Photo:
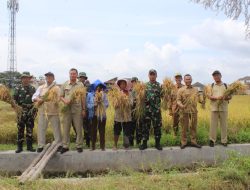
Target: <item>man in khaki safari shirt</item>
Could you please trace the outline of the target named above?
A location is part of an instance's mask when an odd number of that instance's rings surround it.
[[[218,125],[220,122],[221,132],[221,143],[223,146],[227,146],[227,128],[228,108],[228,103],[231,98],[232,97],[224,97],[223,95],[226,89],[227,89],[227,85],[226,84],[222,82],[221,78],[222,78],[220,71],[214,71],[212,75],[214,79],[215,82],[211,85],[211,95],[209,95],[209,99],[211,100],[211,117],[210,130],[210,134],[209,139],[210,137],[210,141],[209,143],[210,147],[214,147],[215,141],[216,143],[217,129]],[[223,101],[220,105],[218,102],[219,100],[223,100]]]
[[[78,88],[84,88],[83,84],[77,80],[78,74],[78,73],[77,69],[72,68],[69,72],[70,80],[65,82],[62,86],[61,89],[61,99],[65,106],[69,107],[68,108],[63,114],[63,119],[62,123],[63,127],[63,147],[61,151],[61,155],[69,150],[70,138],[70,130],[72,122],[75,127],[77,136],[76,139],[76,146],[78,153],[82,152],[83,141],[82,130],[83,123],[83,119],[86,115],[85,102],[85,98],[78,102],[77,101],[71,102],[71,96],[74,91]]]
[[[46,83],[43,85],[39,86],[32,98],[32,101],[37,103],[39,105],[38,110],[39,119],[38,120],[38,145],[37,152],[42,152],[46,142],[46,132],[48,125],[49,121],[50,122],[52,127],[53,133],[55,140],[56,143],[62,143],[62,139],[60,122],[59,113],[60,88],[56,85],[55,80],[54,74],[50,72],[49,72],[45,74],[46,79]],[[54,90],[57,94],[58,99],[57,102],[48,101],[44,100],[44,96],[51,90]],[[60,145],[59,150],[61,147]]]
[[[183,149],[188,145],[187,138],[187,131],[190,127],[191,145],[192,147],[201,148],[201,146],[197,143],[196,139],[197,129],[197,117],[198,113],[197,106],[197,102],[202,103],[200,99],[199,93],[197,89],[196,88],[192,86],[192,77],[190,74],[186,74],[184,77],[185,86],[184,86],[178,90],[177,97],[177,103],[180,109],[181,119],[182,128],[181,135],[181,149]]]

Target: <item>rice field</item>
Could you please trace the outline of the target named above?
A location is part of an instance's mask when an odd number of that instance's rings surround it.
[[[237,95],[230,101],[229,110],[229,118],[228,122],[229,124],[228,131],[229,143],[250,143],[250,96],[243,96]],[[9,105],[3,102],[0,102],[0,144],[15,144],[17,131],[16,124],[16,118],[15,113]],[[208,144],[209,118],[210,117],[209,110],[210,106],[208,102],[204,111],[199,104],[198,133],[198,142],[203,145]],[[161,143],[165,146],[174,146],[179,145],[180,141],[180,136],[174,137],[173,132],[171,126],[172,120],[167,111],[162,112],[163,121],[162,138]],[[106,144],[107,148],[112,147],[113,143],[113,130],[114,110],[110,107],[107,111],[106,139]],[[50,141],[53,139],[52,130],[49,128],[47,135],[47,140]],[[154,137],[152,136],[149,141],[150,146],[154,145]],[[37,123],[36,121],[34,132],[34,139],[36,139]],[[75,135],[72,129],[71,134],[72,142]],[[220,138],[220,133],[218,133],[218,141]]]

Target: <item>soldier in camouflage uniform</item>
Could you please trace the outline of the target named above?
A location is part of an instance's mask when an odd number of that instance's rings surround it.
[[[157,74],[156,70],[152,69],[149,72],[149,77],[150,81],[146,83],[145,102],[145,116],[144,125],[142,129],[142,133],[143,143],[140,147],[140,151],[141,150],[147,149],[147,142],[149,139],[149,133],[151,125],[153,125],[155,138],[155,148],[159,150],[163,150],[160,144],[161,134],[162,121],[161,112],[161,104],[162,88],[160,84],[156,81],[157,75]]]
[[[33,152],[35,151],[32,146],[33,140],[33,136],[32,138],[33,133],[34,123],[34,119],[36,114],[36,110],[33,106],[32,100],[32,96],[35,92],[36,91],[34,87],[30,85],[30,81],[32,77],[29,72],[24,72],[21,76],[21,78],[22,84],[18,86],[15,88],[13,97],[15,101],[18,105],[22,107],[22,114],[17,123],[18,132],[17,137],[17,148],[16,153],[19,153],[23,151],[24,134],[25,126],[26,128],[26,136],[27,150]]]

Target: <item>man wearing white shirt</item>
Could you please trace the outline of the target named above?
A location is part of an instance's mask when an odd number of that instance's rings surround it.
[[[39,119],[38,120],[38,145],[37,152],[42,152],[46,142],[46,131],[49,123],[51,123],[52,128],[54,137],[56,143],[62,143],[62,139],[60,122],[59,113],[60,88],[56,85],[55,80],[54,74],[50,72],[49,72],[45,74],[46,79],[46,83],[43,85],[39,86],[39,87],[36,92],[32,97],[32,101],[37,103],[39,105],[38,110]],[[45,96],[48,96],[50,90],[52,90],[57,93],[58,101],[56,101],[46,100]]]

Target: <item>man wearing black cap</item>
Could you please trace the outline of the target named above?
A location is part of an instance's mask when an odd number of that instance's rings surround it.
[[[217,70],[212,73],[213,78],[215,82],[211,85],[211,95],[210,93],[209,98],[211,101],[211,117],[210,130],[210,134],[209,136],[210,140],[209,145],[213,148],[216,141],[218,123],[220,123],[221,131],[221,143],[223,146],[227,146],[227,127],[228,107],[228,101],[232,98],[230,97],[223,97],[224,93],[227,88],[227,84],[223,83],[221,79],[222,79],[222,75],[221,75],[220,71]],[[219,99],[220,100],[224,100],[222,104],[218,104]]]
[[[33,106],[32,100],[32,96],[35,92],[35,88],[29,84],[32,77],[29,72],[23,72],[21,76],[21,85],[20,85],[15,88],[13,97],[16,103],[17,104],[22,107],[22,109],[21,118],[18,118],[17,126],[18,130],[17,141],[17,148],[16,153],[19,153],[23,151],[24,134],[25,126],[26,128],[26,134],[27,150],[33,152],[35,151],[32,145],[33,141],[33,137],[34,119],[36,114],[36,110]]]
[[[145,121],[144,125],[142,129],[142,135],[143,143],[140,147],[140,151],[141,150],[147,149],[147,142],[149,139],[149,133],[151,125],[151,123],[154,129],[155,141],[155,148],[159,150],[162,150],[162,146],[160,145],[161,133],[162,124],[161,109],[161,103],[162,89],[160,83],[156,81],[157,75],[157,74],[156,70],[152,69],[149,72],[149,79],[150,81],[146,83],[145,100]]]
[[[37,131],[38,139],[38,145],[37,152],[42,152],[46,142],[46,131],[49,123],[51,123],[56,144],[57,143],[62,143],[62,139],[60,122],[59,113],[60,89],[56,84],[54,80],[55,80],[54,74],[51,72],[49,72],[45,74],[46,83],[43,85],[39,86],[39,87],[36,92],[32,97],[32,101],[37,103],[38,108],[38,112],[39,116],[38,123],[38,133]],[[53,95],[53,101],[51,98]]]

